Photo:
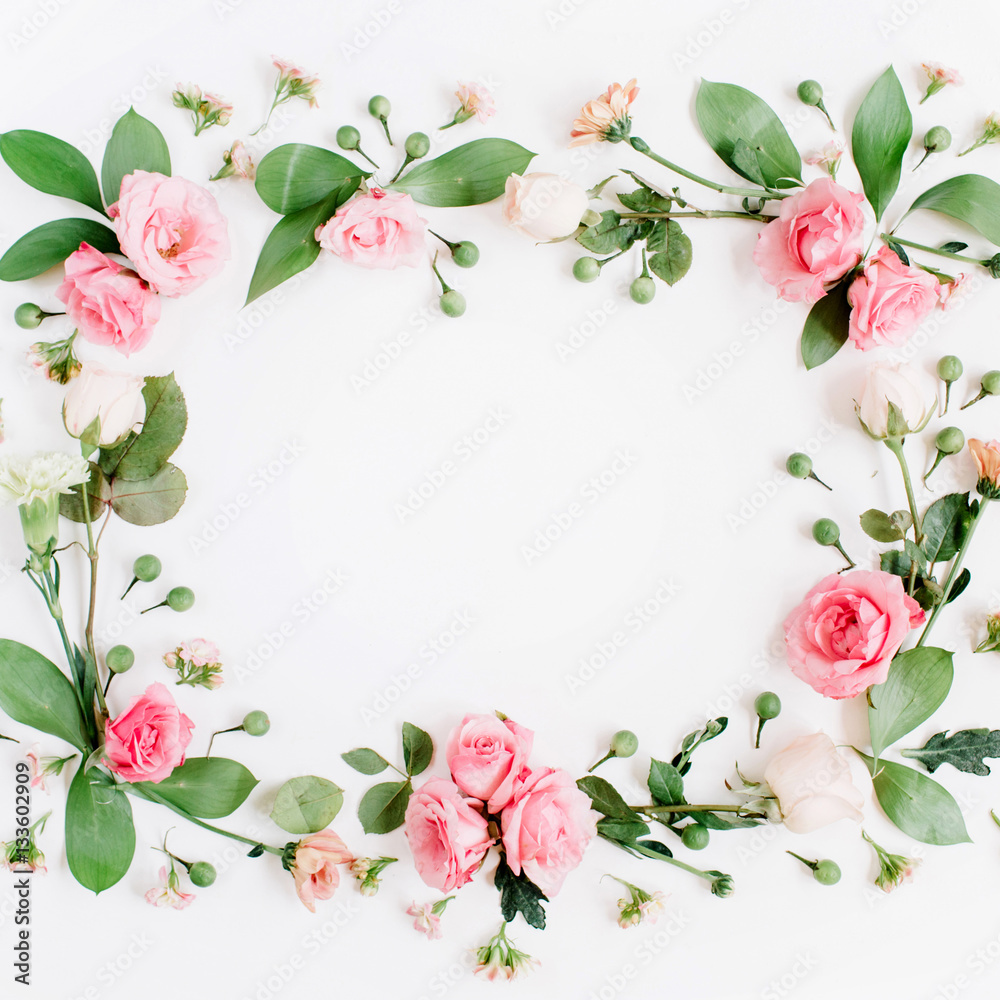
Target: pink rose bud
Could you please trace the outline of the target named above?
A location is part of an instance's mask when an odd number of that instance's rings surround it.
[[[385,192],[373,187],[367,195],[358,196],[343,205],[331,219],[316,230],[315,237],[322,247],[350,263],[373,269],[393,269],[400,266],[415,267],[424,262],[427,253],[426,242],[427,222],[418,215],[412,197],[402,192]]]
[[[193,722],[178,709],[166,687],[157,683],[148,687],[144,694],[134,699],[126,711],[106,724],[105,731],[105,760],[110,770],[127,782],[147,781],[158,783],[184,762],[186,749],[192,738]]]
[[[63,405],[63,418],[68,434],[80,439],[94,420],[99,420],[99,439],[96,443],[103,447],[112,446],[124,440],[130,432],[140,426],[145,419],[146,409],[142,391],[145,380],[129,373],[108,371],[89,361],[82,364],[79,375],[71,383]]]
[[[446,759],[456,785],[469,796],[486,801],[490,814],[498,814],[513,798],[515,779],[527,765],[533,742],[533,732],[510,720],[501,721],[496,715],[467,715],[450,736],[446,748]]]

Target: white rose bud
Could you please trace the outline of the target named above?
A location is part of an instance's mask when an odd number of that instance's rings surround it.
[[[144,421],[146,413],[142,390],[145,380],[129,373],[108,371],[90,362],[85,362],[78,377],[71,384],[63,404],[63,419],[69,435],[82,439],[96,418],[100,424],[96,436],[85,443],[106,447],[118,444]]]
[[[923,429],[933,414],[934,407],[929,391],[919,373],[907,365],[892,366],[884,364],[875,364],[868,371],[860,402],[856,404],[856,412],[863,427],[870,436],[876,439],[900,438]]]
[[[504,220],[512,227],[539,241],[557,240],[573,235],[589,205],[586,191],[578,185],[564,180],[556,174],[535,172],[521,176],[511,173],[506,182],[502,211]]]

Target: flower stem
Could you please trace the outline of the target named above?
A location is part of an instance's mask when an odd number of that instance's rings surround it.
[[[746,807],[742,805],[726,804],[716,804],[704,805],[683,803],[685,804],[665,805],[629,806],[633,811],[641,814],[655,816],[660,813],[666,814],[673,813],[709,812],[723,812],[744,813]]]
[[[878,237],[885,243],[892,242],[914,249],[966,263],[983,266],[987,266],[988,262],[983,260],[925,245],[881,232]]]
[[[90,507],[90,497],[85,483],[81,490],[82,503],[88,541],[88,556],[90,563],[90,586],[88,618],[85,630],[86,645],[94,664],[95,677],[97,673],[97,658],[93,634],[94,629],[97,593],[98,547],[94,538]],[[98,676],[95,689],[101,714],[105,720],[109,717],[103,689]]]
[[[622,219],[665,219],[688,218],[703,218],[707,219],[720,218],[738,218],[759,221],[770,221],[774,216],[733,211],[699,210],[683,212],[646,212],[618,213]]]
[[[910,514],[913,522],[915,541],[918,546],[922,544],[924,539],[922,528],[922,522],[918,512],[910,473],[903,449],[902,439],[887,438],[884,443],[896,457],[900,466],[904,482]]]

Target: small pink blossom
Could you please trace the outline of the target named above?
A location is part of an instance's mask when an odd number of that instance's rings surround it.
[[[203,666],[209,663],[218,662],[220,658],[218,647],[213,643],[201,638],[196,638],[182,643],[178,648],[178,653],[183,657],[197,666]]]
[[[456,94],[461,104],[460,113],[466,118],[475,116],[480,123],[486,123],[495,113],[496,109],[492,93],[485,87],[475,83],[460,83]]]
[[[961,273],[956,276],[954,281],[946,282],[940,282],[937,288],[939,304],[942,310],[946,311],[952,308],[962,300],[968,293],[971,282],[971,276],[965,273]]]
[[[413,928],[426,935],[429,940],[441,939],[443,935],[440,925],[441,921],[440,916],[434,913],[434,904],[427,903],[419,905],[414,901],[406,911],[407,915],[414,917]]]
[[[168,870],[165,866],[160,869],[159,876],[161,884],[147,891],[145,897],[146,902],[154,906],[172,908],[178,910],[182,910],[191,904],[196,898],[194,894],[182,892],[179,887],[179,877],[172,867],[168,874]]]
[[[947,85],[961,86],[964,82],[960,74],[955,70],[936,63],[923,63],[922,67],[928,77],[929,83],[925,93],[920,102],[920,105]]]
[[[804,158],[804,162],[809,165],[822,167],[828,172],[831,178],[835,177],[845,150],[844,142],[838,139],[834,139],[824,145],[822,149]]]

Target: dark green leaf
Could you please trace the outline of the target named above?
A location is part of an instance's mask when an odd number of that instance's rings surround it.
[[[85,484],[90,502],[90,509],[91,521],[95,521],[104,511],[111,495],[110,486],[102,471],[95,463],[90,462],[91,479]],[[60,495],[60,514],[75,522],[81,523],[85,522],[82,500],[83,485],[73,487],[72,493]]]
[[[866,197],[873,207],[877,219],[881,218],[898,186],[903,158],[912,134],[912,118],[900,83],[891,65],[871,88],[863,101],[855,119],[852,132],[852,154],[863,184]]]
[[[403,722],[402,736],[404,759],[404,765],[409,776],[416,776],[423,772],[431,762],[434,750],[433,742],[429,734],[408,722]]]
[[[44,224],[31,231],[14,243],[0,259],[0,280],[15,281],[32,278],[61,263],[85,242],[103,253],[121,253],[115,232],[103,224],[91,220],[74,218],[57,220]]]
[[[604,779],[594,775],[587,775],[576,782],[577,786],[591,798],[593,808],[609,818],[643,822],[643,818],[632,810],[613,786]]]
[[[932,773],[946,762],[961,771],[987,777],[991,772],[990,767],[984,763],[984,758],[1000,758],[1000,730],[990,730],[985,727],[955,732],[950,737],[947,730],[933,735],[921,749],[905,749],[900,752],[904,757],[917,759]]]
[[[293,214],[327,199],[349,179],[355,181],[352,192],[364,174],[362,168],[340,155],[329,150],[307,144],[285,144],[269,152],[258,165],[255,184],[257,192],[268,207],[283,215]]]
[[[922,574],[926,574],[928,569],[927,561],[922,549],[920,549],[912,539],[908,538],[904,540],[904,551],[911,561],[916,564],[918,571]]]
[[[39,191],[80,202],[103,214],[104,210],[95,169],[78,149],[65,141],[44,133],[28,130],[16,130],[0,135],[0,155],[20,178]]]
[[[413,790],[410,780],[405,781],[381,783],[368,790],[360,802],[358,812],[359,818],[366,833],[389,833],[403,824],[409,797]]]
[[[162,781],[155,783],[140,782],[135,784],[139,790],[160,798],[194,816],[204,819],[221,818],[229,815],[242,805],[259,781],[244,765],[230,758],[189,758]]]
[[[388,762],[373,750],[366,748],[357,748],[341,755],[342,759],[351,767],[362,774],[371,775],[381,773],[389,766]]]
[[[140,433],[131,435],[118,447],[110,450],[102,449],[100,455],[100,465],[105,474],[118,480],[137,481],[152,478],[162,469],[183,438],[187,425],[187,407],[182,393],[172,372],[168,376],[146,377],[143,393],[146,407],[145,420]]]
[[[880,567],[882,571],[890,573],[905,578],[909,576],[912,564],[910,557],[900,550],[892,550],[882,554],[880,560]]]
[[[648,260],[649,269],[657,276],[671,286],[686,275],[691,265],[692,257],[692,243],[675,220],[658,220],[647,242],[648,249],[652,255]]]
[[[916,199],[908,210],[907,215],[919,209],[932,210],[963,222],[975,229],[994,244],[1000,246],[1000,185],[988,178],[977,174],[966,174],[946,180],[930,189]]]
[[[653,840],[642,840],[630,845],[633,849],[646,856],[655,859],[662,860],[665,858],[672,858],[673,854],[670,848],[660,842]]]
[[[949,691],[953,680],[953,654],[941,648],[922,646],[895,655],[885,683],[871,687],[869,695],[869,721],[873,751],[876,758],[880,757],[883,751],[930,717],[943,702]]]
[[[968,247],[968,243],[957,241],[953,241],[942,244],[939,249],[952,253],[960,253]]]
[[[601,222],[584,230],[576,239],[585,248],[596,254],[609,254],[630,248],[639,236],[639,225],[629,222],[622,223],[619,214],[611,209],[601,213]]]
[[[65,825],[65,843],[68,866],[80,885],[99,893],[115,884],[127,873],[134,854],[135,835],[130,804],[125,795],[104,772],[96,768],[86,771],[82,765],[74,777],[67,795]]]
[[[889,543],[899,541],[904,538],[904,533],[888,514],[876,509],[869,509],[861,515],[860,520],[861,527],[868,536],[881,543]]]
[[[508,922],[512,921],[519,911],[530,926],[539,929],[545,929],[546,915],[541,903],[548,900],[540,888],[529,880],[523,871],[516,876],[503,856],[495,873],[494,884],[501,894],[500,905],[503,918]]]
[[[729,814],[706,812],[692,812],[687,814],[690,819],[710,829],[722,831],[736,829],[751,828],[762,824],[766,820]]]
[[[84,651],[74,644],[73,651],[72,675],[89,741],[93,745],[98,744],[97,724],[93,709],[95,703],[97,679],[97,669],[95,659],[88,651]],[[86,706],[91,706],[89,712]]]
[[[883,761],[876,762],[865,754],[860,754],[872,775],[874,789],[880,805],[890,820],[905,833],[924,843],[942,846],[970,842],[961,812],[953,797],[939,784],[922,773],[898,763]]]
[[[648,835],[650,831],[647,823],[640,820],[626,820],[605,818],[597,821],[597,832],[606,839],[623,843],[630,844],[639,837]]]
[[[806,369],[813,369],[831,359],[848,340],[851,307],[847,300],[848,281],[844,281],[830,290],[811,307],[803,329],[801,340],[801,352]]]
[[[270,817],[280,827],[289,833],[301,835],[319,832],[327,827],[337,816],[343,804],[343,790],[331,781],[317,776],[303,776],[291,779],[279,789]]]
[[[80,706],[75,690],[70,681],[51,661],[33,649],[13,640],[0,639],[0,707],[12,719],[34,729],[57,736],[79,749],[89,752]]]
[[[655,802],[662,805],[672,805],[684,803],[684,786],[683,779],[677,769],[671,764],[651,758],[648,779],[648,788]]]
[[[903,265],[908,266],[911,264],[908,256],[902,245],[896,241],[891,239],[885,239],[885,245],[895,253]]]
[[[641,187],[635,191],[617,194],[617,198],[625,207],[634,212],[669,212],[673,201],[668,197],[660,194],[646,187]]]
[[[166,141],[156,126],[130,108],[116,123],[106,147],[102,167],[101,180],[105,199],[109,206],[118,201],[123,177],[139,170],[171,176],[171,163]]]
[[[147,526],[162,523],[174,517],[184,503],[187,490],[187,481],[182,471],[168,462],[156,475],[148,479],[139,481],[111,480],[110,504],[115,513],[131,524]]]
[[[756,177],[761,175],[769,188],[789,188],[801,182],[801,159],[785,128],[770,107],[756,95],[740,87],[703,80],[697,95],[695,110],[701,130],[709,144],[725,163],[747,179],[759,183]],[[747,152],[742,146],[736,151],[740,139],[755,157],[757,170],[748,169]]]
[[[741,138],[737,138],[732,153],[732,158],[738,172],[749,179],[765,187],[766,182],[760,167],[759,161],[756,152]]]
[[[973,520],[973,516],[969,504],[969,494],[956,494],[947,495],[935,501],[924,514],[922,526],[925,537],[922,547],[928,562],[943,562],[951,559],[956,555]]]
[[[957,598],[968,586],[971,581],[971,572],[965,567],[960,573],[953,583],[951,590],[945,604],[949,604]]]
[[[409,193],[414,200],[423,204],[440,207],[452,207],[482,204],[503,195],[508,176],[513,173],[522,175],[535,154],[508,140],[497,138],[487,138],[472,141],[431,160],[418,163],[406,172],[391,188]]]

